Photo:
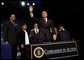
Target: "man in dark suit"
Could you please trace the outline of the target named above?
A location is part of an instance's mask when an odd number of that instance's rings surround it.
[[[58,41],[70,41],[70,35],[68,31],[66,30],[65,29],[62,23],[61,25],[60,23],[59,27],[59,31],[57,36],[59,37],[57,37]]]
[[[53,32],[54,26],[53,22],[50,18],[49,20],[47,16],[48,16],[48,15],[47,11],[43,10],[45,11],[42,11],[42,17],[43,18],[39,19],[38,23],[39,23],[40,28],[43,28],[45,32],[45,38],[46,38],[45,42],[48,42],[52,39],[51,34]]]
[[[28,26],[28,30],[29,32],[32,28],[33,30],[33,24],[37,21],[36,16],[34,10],[34,6],[33,5],[29,5],[27,15],[26,13],[26,17],[25,21],[26,23],[29,27]]]
[[[30,45],[29,37],[27,29],[27,24],[26,23],[22,23],[21,26],[22,29],[18,32],[19,47],[21,52],[21,58],[24,59],[29,59],[30,58],[30,54],[29,56],[30,52],[30,51],[29,47],[30,49],[29,43]]]
[[[31,44],[42,43],[44,42],[45,38],[43,37],[45,37],[43,29],[39,29],[38,24],[36,23],[34,23],[34,27],[35,28],[31,29],[30,33],[30,37],[31,41],[30,39],[31,43]]]
[[[18,27],[17,23],[15,21],[16,19],[15,14],[11,14],[10,16],[10,20],[4,23],[3,28],[3,32],[5,44],[11,44],[12,46],[12,57],[15,59],[17,55],[17,48],[18,40],[17,39]]]

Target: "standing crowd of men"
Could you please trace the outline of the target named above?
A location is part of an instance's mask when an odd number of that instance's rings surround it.
[[[19,46],[21,54],[21,58],[25,59],[29,59],[30,57],[30,47],[29,49],[30,44],[35,44],[40,43],[38,44],[45,42],[49,42],[64,41],[69,41],[70,39],[70,35],[68,31],[63,28],[65,27],[61,24],[60,26],[59,24],[59,30],[57,30],[57,29],[54,25],[53,20],[49,19],[48,16],[48,12],[44,10],[45,11],[42,11],[41,15],[42,17],[38,19],[36,19],[34,14],[33,11],[33,6],[30,5],[29,8],[29,15],[27,19],[22,22],[21,26],[19,26],[16,22],[16,16],[15,14],[11,14],[9,18],[9,21],[5,22],[3,26],[3,32],[5,44],[11,44],[12,46],[12,56],[14,60],[17,56],[17,46]]]

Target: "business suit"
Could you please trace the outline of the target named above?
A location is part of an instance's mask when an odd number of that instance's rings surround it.
[[[41,17],[38,22],[40,27],[42,27],[42,28],[50,30],[50,28],[53,29],[54,25],[52,20],[51,19],[47,19],[47,26],[45,28],[44,23],[44,21]]]
[[[44,19],[40,18],[38,22],[41,29],[42,27],[44,30],[45,36],[46,34],[45,39],[46,39],[45,42],[47,42],[51,41],[52,38],[50,30],[51,28],[53,32],[54,28],[54,25],[52,20],[51,19],[47,19],[46,27],[45,25],[44,22],[45,24]]]
[[[57,37],[57,41],[70,41],[70,36],[69,32],[65,30],[61,30],[60,32],[59,30]]]
[[[33,30],[33,26],[36,21],[37,23],[37,19],[35,14],[33,12],[33,17],[30,16],[30,12],[29,11],[27,15],[26,13],[26,19],[25,17],[24,22],[27,24],[28,28],[28,33],[32,28]]]
[[[6,21],[8,22],[5,22],[3,26],[3,30],[4,40],[5,42],[8,41],[8,43],[12,45],[12,57],[15,58],[16,58],[17,54],[17,46],[18,42],[17,37],[18,29],[19,29],[17,24],[16,23],[14,24],[10,21]]]
[[[36,34],[34,29],[31,29],[30,34],[30,38],[31,44],[43,43],[45,39],[45,35],[43,29],[42,28],[38,30],[40,31]]]
[[[30,45],[25,45],[25,33],[23,30],[20,30],[18,33],[19,46],[21,54],[21,58],[24,59],[29,59],[30,57]],[[24,48],[21,47],[21,43],[22,44],[24,45]]]

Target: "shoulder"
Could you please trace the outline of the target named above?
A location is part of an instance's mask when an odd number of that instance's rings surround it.
[[[52,21],[52,19],[50,18],[47,19],[50,21]]]
[[[48,19],[49,22],[53,22],[53,20],[52,19]]]
[[[23,30],[19,30],[18,32],[21,33],[19,32],[23,32]]]
[[[66,32],[67,33],[69,33],[67,29]]]
[[[31,31],[34,31],[34,29],[31,29]]]
[[[18,32],[20,35],[26,33],[22,30],[19,30]]]
[[[10,22],[11,21],[8,21],[4,22],[4,24],[9,24]]]
[[[3,23],[3,26],[9,26],[10,25],[10,21],[7,21]]]

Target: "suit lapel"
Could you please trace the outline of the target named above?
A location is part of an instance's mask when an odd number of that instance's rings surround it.
[[[49,19],[47,19],[47,27],[49,24]]]

